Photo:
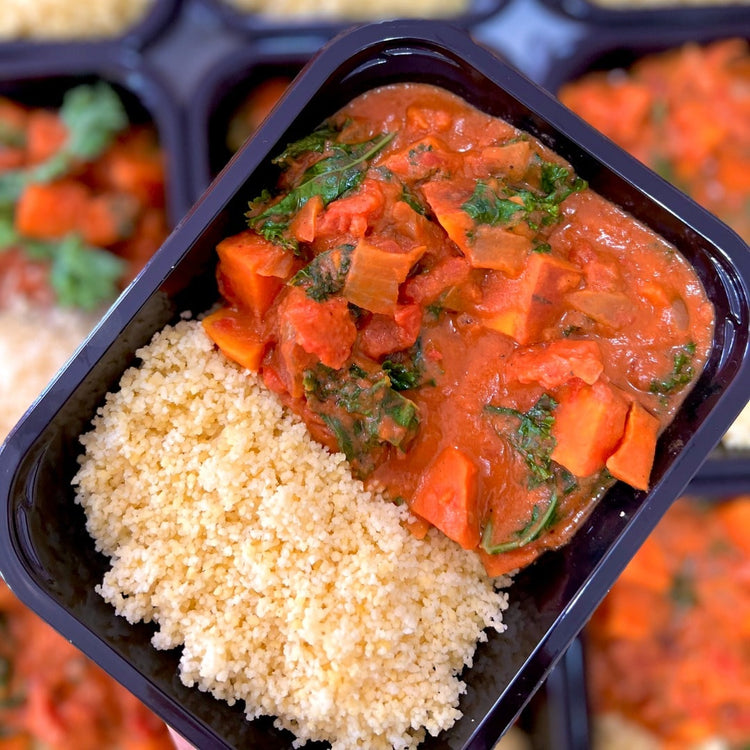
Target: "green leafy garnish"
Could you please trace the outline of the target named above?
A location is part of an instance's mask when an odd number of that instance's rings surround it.
[[[695,606],[698,602],[698,596],[695,587],[695,582],[691,572],[683,566],[683,569],[677,572],[672,579],[669,595],[670,599],[679,607],[688,608]]]
[[[86,162],[97,158],[112,142],[116,135],[128,126],[128,118],[121,101],[112,87],[102,81],[95,84],[75,87],[66,93],[59,113],[68,133],[67,140],[57,152],[44,162],[25,168],[7,171],[0,175],[0,204],[12,204],[16,202],[27,185],[35,183],[45,183],[65,175],[76,162]]]
[[[419,424],[419,416],[416,404],[399,393],[393,388],[389,377],[382,369],[369,372],[354,363],[348,369],[336,370],[320,365],[316,369],[305,371],[303,383],[309,407],[323,419],[333,433],[340,448],[357,472],[364,474],[372,468],[372,451],[386,444],[405,449],[415,434]]]
[[[271,241],[291,249],[296,250],[296,243],[293,239],[285,237],[284,233],[295,214],[314,196],[320,196],[324,207],[347,192],[359,186],[363,179],[370,160],[396,136],[394,132],[357,144],[330,143],[332,153],[316,162],[304,172],[298,185],[294,187],[279,201],[267,207],[259,213],[254,213],[269,199],[267,193],[251,202],[247,217],[249,226]]]
[[[534,191],[526,188],[516,189],[509,185],[502,186],[502,197],[484,181],[478,181],[471,197],[461,206],[477,223],[503,226],[511,224],[522,218],[533,228],[553,223],[558,220],[560,213],[559,205],[571,194],[587,188],[586,181],[571,174],[570,170],[564,166],[544,161],[541,166],[540,191]]]
[[[426,384],[434,385],[434,381],[425,381],[424,372],[424,360],[422,354],[421,342],[419,339],[416,344],[407,351],[393,353],[388,359],[384,360],[381,366],[390,379],[392,387],[398,391],[413,389]]]
[[[535,404],[526,412],[507,407],[488,405],[484,408],[488,413],[510,417],[517,421],[517,426],[513,433],[498,429],[498,433],[506,437],[523,458],[530,472],[530,486],[533,487],[553,479],[554,473],[551,458],[551,454],[556,444],[555,438],[551,434],[551,429],[554,424],[554,410],[558,404],[549,394],[543,394]]]
[[[351,263],[351,256],[354,246],[347,244],[321,253],[291,278],[289,283],[294,286],[299,286],[304,289],[308,297],[319,302],[324,301],[333,295],[339,294],[343,289]]]
[[[0,253],[17,247],[31,260],[49,264],[51,285],[58,303],[65,307],[75,307],[88,311],[94,310],[115,297],[119,291],[118,282],[125,269],[125,261],[105,250],[86,246],[78,235],[71,234],[58,241],[42,241],[22,237],[15,232],[10,216],[0,216]]]
[[[325,123],[311,133],[296,141],[287,145],[284,151],[272,160],[274,164],[281,165],[287,165],[302,154],[311,152],[318,153],[323,153],[326,149],[329,143],[337,137],[340,131],[336,128],[326,123]]]
[[[672,371],[666,379],[660,381],[655,379],[651,381],[649,388],[650,393],[662,395],[670,395],[680,390],[692,381],[695,373],[692,363],[695,353],[696,347],[694,342],[689,342],[682,347],[674,356]]]
[[[540,508],[539,504],[535,504],[532,510],[531,517],[525,526],[514,533],[514,538],[497,544],[492,544],[492,536],[493,530],[491,520],[486,523],[482,535],[481,546],[489,554],[498,554],[521,548],[537,539],[545,529],[549,527],[553,522],[557,505],[557,494],[554,489],[550,496],[548,504],[545,508]]]

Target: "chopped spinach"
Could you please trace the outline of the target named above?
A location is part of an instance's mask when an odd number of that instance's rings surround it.
[[[421,340],[418,340],[416,344],[407,351],[394,353],[380,365],[390,379],[392,388],[398,391],[413,389],[423,385],[434,385],[434,380],[425,380],[424,374],[425,366],[424,360],[422,355]]]
[[[660,381],[655,379],[650,382],[649,392],[665,396],[675,393],[691,382],[695,374],[692,363],[696,349],[695,342],[688,342],[674,355],[672,371],[666,379]]]
[[[295,159],[305,153],[313,152],[316,153],[323,153],[326,149],[329,143],[338,136],[340,131],[326,122],[311,133],[296,141],[287,145],[284,151],[273,159],[273,163],[279,165],[288,165]]]
[[[299,183],[277,202],[256,213],[270,197],[266,191],[250,203],[246,216],[249,226],[271,241],[293,250],[297,248],[296,242],[284,234],[295,214],[314,196],[319,196],[325,206],[358,186],[362,182],[370,160],[394,138],[396,133],[392,132],[358,144],[331,143],[329,149],[332,153],[315,162],[303,173]]]
[[[365,475],[374,467],[372,452],[388,444],[405,450],[419,426],[419,415],[417,405],[393,389],[389,376],[381,369],[368,371],[353,363],[349,368],[335,370],[319,364],[317,368],[305,371],[303,383],[309,407],[326,423],[333,433],[339,446],[358,474]]]
[[[486,523],[482,533],[481,546],[489,554],[498,554],[521,548],[537,539],[545,529],[553,524],[557,505],[557,492],[553,489],[546,507],[540,508],[539,504],[534,505],[530,518],[524,527],[515,532],[512,539],[492,545],[492,537],[493,529],[491,519]]]
[[[553,479],[555,475],[552,464],[551,455],[556,443],[555,439],[551,434],[551,429],[554,423],[554,410],[558,404],[549,394],[543,394],[527,412],[521,412],[513,408],[489,405],[485,406],[485,411],[491,414],[513,418],[518,424],[513,432],[498,429],[498,433],[506,437],[523,458],[530,472],[529,485],[533,487]]]
[[[670,599],[678,606],[684,608],[689,608],[695,606],[698,602],[698,596],[695,587],[695,582],[692,574],[684,565],[683,568],[674,575],[671,584],[669,595]]]
[[[309,263],[292,277],[289,284],[302,287],[310,298],[319,302],[324,301],[333,295],[339,294],[343,289],[351,263],[351,255],[354,245],[346,244],[319,254]]]
[[[540,190],[536,191],[525,188],[517,189],[509,185],[501,185],[502,196],[486,183],[478,180],[472,197],[461,206],[477,223],[504,226],[514,223],[517,219],[522,218],[533,228],[553,223],[558,220],[560,213],[559,204],[572,193],[581,191],[587,187],[586,181],[571,174],[570,170],[560,165],[549,162],[543,162],[541,167]]]

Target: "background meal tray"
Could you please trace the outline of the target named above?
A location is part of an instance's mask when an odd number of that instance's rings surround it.
[[[275,69],[294,70],[316,54],[326,40],[349,24],[279,24],[247,13],[240,17],[215,0],[157,0],[152,12],[117,39],[88,42],[0,42],[0,93],[20,92],[30,80],[38,92],[57,90],[61,81],[101,74],[126,92],[132,111],[153,116],[169,159],[168,194],[171,217],[177,223],[231,156],[216,140],[222,121],[249,86],[245,73],[258,77]],[[628,64],[641,55],[691,41],[702,42],[731,35],[750,38],[750,6],[718,6],[694,9],[609,11],[580,0],[513,0],[472,4],[471,12],[455,22],[469,28],[475,38],[551,92],[589,69]],[[23,565],[41,574],[42,584],[77,600],[77,618],[88,618],[88,625],[104,636],[92,644],[80,619],[65,625],[76,641],[86,640],[94,658],[125,660],[150,673],[146,681],[118,673],[118,677],[167,718],[173,717],[175,699],[188,708],[191,717],[181,719],[181,729],[198,737],[212,722],[234,727],[242,712],[183,687],[176,676],[177,654],[167,653],[157,662],[139,646],[150,638],[149,626],[130,626],[105,607],[83,579],[57,580],[51,566],[46,571],[25,539]],[[589,745],[581,644],[576,640],[524,712],[523,725],[532,734],[535,748],[585,750]],[[472,743],[440,737],[424,747],[488,747],[527,699],[547,670],[539,667],[534,674],[511,685],[504,710],[495,712],[483,692],[499,685],[491,670],[477,671],[466,701],[470,711],[480,704],[491,713]],[[750,492],[750,452],[716,449],[691,481],[690,491],[702,494]],[[576,585],[586,583],[576,570],[576,556],[558,552],[541,561],[537,576],[551,575],[561,562],[573,566],[569,581],[527,590],[507,619],[521,627],[523,609],[534,608],[548,623]],[[648,507],[637,519],[626,504],[626,517],[608,520],[620,530],[632,526],[631,547],[612,549],[612,566],[620,568],[664,508]],[[247,744],[283,746],[289,740],[263,719],[245,728],[224,732],[225,742],[239,746]],[[569,618],[564,633],[541,646],[539,665],[551,666],[586,618]],[[173,309],[169,294],[157,295],[141,313],[147,327]],[[35,517],[36,528],[21,525],[24,534],[47,534],[53,544],[63,544],[56,524]],[[56,437],[39,449],[70,463],[69,448]],[[66,479],[45,464],[52,474],[29,477],[30,487],[51,486]],[[129,354],[126,346],[100,374],[111,380]],[[493,643],[480,646],[476,660],[498,658]],[[14,511],[20,518],[30,509],[20,504]],[[110,324],[116,325],[122,310],[114,312]],[[593,521],[581,533],[596,533]],[[750,383],[746,372],[745,393],[750,398]],[[67,564],[60,546],[58,564]],[[87,545],[85,534],[77,542]]]

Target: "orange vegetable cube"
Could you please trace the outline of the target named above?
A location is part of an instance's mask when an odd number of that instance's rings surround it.
[[[613,476],[640,490],[648,490],[650,473],[653,463],[657,439],[660,426],[660,421],[635,401],[631,405],[626,418],[624,434],[621,442],[617,448],[609,457],[606,462],[606,467]]]
[[[270,307],[283,282],[291,276],[295,268],[296,260],[292,254],[248,229],[221,242],[216,247],[220,259],[218,270],[222,291],[231,302],[259,316],[263,315]]]
[[[562,299],[565,294],[578,286],[582,276],[580,270],[570,263],[551,255],[539,253],[531,253],[525,270],[520,277],[512,295],[501,295],[503,299],[501,308],[492,312],[483,319],[484,325],[512,337],[520,344],[527,344],[535,340],[545,328],[553,324],[558,318]],[[509,304],[505,301],[511,297],[513,301]]]
[[[202,322],[204,329],[208,335],[226,356],[249,370],[257,371],[263,358],[267,342],[262,339],[254,329],[251,320],[236,311],[229,308],[222,308],[207,316]]]
[[[431,523],[451,539],[467,550],[476,548],[480,540],[479,519],[476,505],[477,485],[477,468],[468,456],[454,446],[442,450],[427,469],[423,476],[411,505],[412,511]]]
[[[604,467],[606,461],[622,438],[629,404],[611,386],[598,381],[591,386],[583,384],[578,387],[570,387],[560,396],[558,405],[554,412],[555,421],[550,432],[557,442],[550,457],[578,477],[588,477]]]
[[[40,239],[59,239],[76,230],[89,199],[89,192],[85,186],[72,180],[61,180],[56,182],[31,184],[25,188],[16,205],[15,220],[15,228],[19,233],[31,238]]]

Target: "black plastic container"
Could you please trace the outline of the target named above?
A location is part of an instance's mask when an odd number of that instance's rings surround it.
[[[204,311],[216,300],[214,247],[219,239],[243,227],[246,201],[272,180],[271,156],[363,91],[387,83],[416,80],[444,86],[492,115],[501,116],[534,135],[568,159],[593,188],[675,243],[696,269],[716,307],[718,324],[707,368],[658,444],[650,493],[636,491],[620,483],[611,489],[565,548],[548,553],[516,577],[505,618],[509,630],[478,646],[461,705],[464,717],[449,731],[425,741],[424,748],[491,748],[563,654],[633,554],[684,487],[740,410],[739,394],[750,373],[750,254],[746,245],[725,226],[570,113],[551,96],[459,30],[439,23],[389,22],[360,28],[332,42],[305,68],[252,140],[236,155],[6,441],[0,453],[0,571],[19,598],[48,621],[198,747],[289,748],[293,737],[273,728],[270,718],[246,723],[241,710],[182,686],[177,675],[178,653],[156,651],[150,646],[151,625],[130,626],[93,592],[108,565],[86,534],[82,510],[74,504],[70,481],[77,468],[78,440],[102,401],[134,359],[134,351],[185,310]]]
[[[740,19],[732,25],[707,26],[699,29],[672,28],[668,29],[653,28],[649,31],[619,30],[606,33],[591,33],[578,43],[576,52],[564,59],[556,60],[540,83],[554,94],[566,83],[571,82],[590,72],[626,69],[645,56],[662,53],[689,43],[706,44],[723,39],[740,38],[750,41],[750,16],[744,22]],[[720,445],[708,458],[691,482],[691,490],[701,494],[719,489],[725,492],[741,492],[750,491],[750,447],[744,449],[730,448]],[[746,380],[744,387],[744,397],[740,391],[739,398],[750,399],[750,380]]]
[[[192,166],[191,183],[193,199],[197,199],[234,154],[227,144],[227,136],[230,120],[244,100],[258,85],[274,77],[294,78],[313,55],[314,50],[293,53],[275,49],[265,50],[250,46],[222,60],[209,71],[197,87],[188,118],[188,133]]]
[[[26,38],[15,40],[0,40],[0,62],[5,59],[12,59],[24,56],[35,57],[48,55],[55,56],[67,48],[74,48],[83,55],[105,51],[141,50],[156,39],[169,25],[178,13],[183,0],[153,0],[153,4],[142,17],[129,27],[125,28],[120,35],[108,37],[57,39]]]
[[[101,80],[110,83],[120,95],[131,123],[153,123],[167,161],[166,186],[167,213],[171,226],[175,226],[190,207],[187,185],[188,171],[184,156],[186,150],[182,117],[177,104],[156,73],[141,62],[130,63],[109,55],[83,51],[70,47],[52,54],[41,54],[37,57],[3,61],[0,65],[0,94],[29,105],[57,108],[61,105],[65,92],[76,85]]]
[[[746,22],[750,16],[750,6],[742,3],[731,3],[723,4],[707,2],[703,5],[685,5],[667,0],[663,0],[659,6],[648,6],[614,7],[598,4],[592,0],[540,0],[549,8],[561,14],[601,28],[607,27],[613,30],[621,30],[626,27],[638,27],[647,32],[657,28],[667,33],[676,27],[698,31],[712,25],[724,25],[734,22]]]
[[[322,18],[312,15],[307,17],[279,16],[242,11],[225,0],[199,0],[207,7],[229,28],[252,37],[316,35],[329,38],[347,28],[364,22],[350,19]],[[471,28],[499,13],[506,5],[509,0],[469,0],[466,11],[459,14],[447,15],[439,20],[465,28]]]

